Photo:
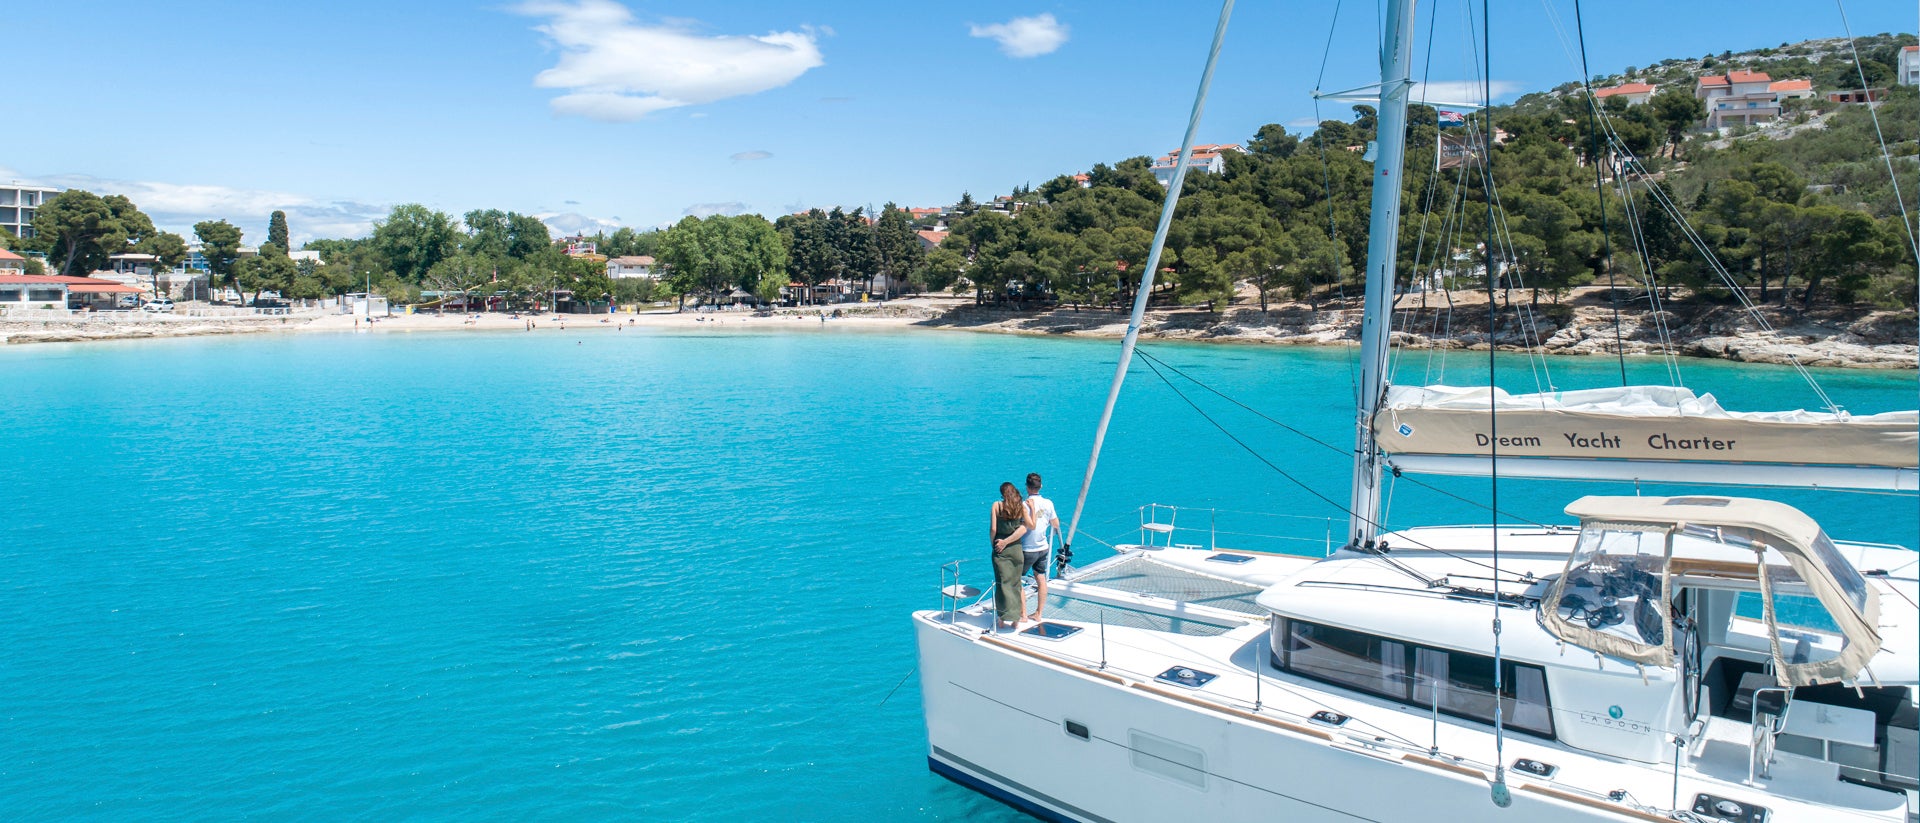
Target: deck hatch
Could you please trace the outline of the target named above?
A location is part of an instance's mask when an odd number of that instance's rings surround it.
[[[1042,622],[1021,631],[1021,634],[1033,636],[1052,641],[1058,641],[1071,636],[1081,631],[1081,627],[1051,622]]]
[[[1346,715],[1326,710],[1314,712],[1310,717],[1312,721],[1335,727],[1343,726],[1350,718]]]
[[[1173,666],[1156,676],[1156,680],[1189,688],[1197,689],[1203,687],[1217,677],[1218,675],[1183,666]]]
[[[1732,821],[1734,823],[1765,823],[1770,816],[1767,808],[1703,793],[1695,795],[1691,808],[1692,812],[1712,820]]]

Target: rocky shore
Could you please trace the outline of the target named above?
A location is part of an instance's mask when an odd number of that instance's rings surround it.
[[[1414,298],[1403,298],[1395,316],[1395,344],[1408,347],[1485,350],[1490,343],[1502,351],[1541,351],[1557,355],[1659,355],[1669,346],[1676,355],[1744,362],[1841,368],[1915,369],[1920,357],[1913,312],[1829,310],[1806,313],[1772,306],[1761,310],[1765,325],[1738,306],[1677,306],[1661,312],[1621,308],[1617,336],[1613,308],[1603,301],[1504,309],[1490,334],[1483,302],[1459,301],[1450,309],[1419,305]],[[1360,335],[1358,306],[1283,304],[1264,311],[1245,307],[1214,313],[1192,307],[1150,311],[1143,325],[1143,338],[1297,345],[1357,345]],[[1059,309],[1042,312],[1023,312],[967,304],[919,322],[921,326],[1021,334],[1120,338],[1125,332],[1126,314],[1114,311]]]
[[[1757,319],[1737,306],[1670,303],[1664,312],[1621,306],[1617,331],[1612,304],[1589,295],[1562,304],[1503,306],[1489,334],[1484,297],[1455,293],[1448,308],[1445,294],[1402,297],[1394,321],[1397,346],[1470,350],[1542,351],[1557,355],[1659,355],[1669,347],[1676,355],[1746,362],[1840,368],[1912,370],[1920,360],[1914,313],[1831,308],[1807,313],[1770,305]],[[974,304],[967,299],[924,297],[880,303],[782,309],[770,314],[673,312],[538,319],[539,330],[608,330],[622,326],[739,329],[929,328],[1035,335],[1118,338],[1125,333],[1126,313],[1109,309],[1062,308],[1035,312]],[[1360,312],[1357,304],[1323,303],[1317,307],[1285,302],[1265,310],[1240,306],[1218,313],[1199,308],[1154,309],[1146,317],[1142,335],[1146,338],[1255,344],[1343,346],[1358,344]],[[71,342],[286,331],[349,332],[361,330],[347,314],[315,317],[147,318],[26,320],[0,319],[0,343]],[[425,314],[384,318],[368,332],[521,330],[526,320],[494,313],[478,317]]]
[[[48,320],[13,320],[0,318],[0,344],[50,343],[148,339],[170,337],[241,334],[291,330],[307,322],[307,318],[250,317],[246,318],[179,318],[106,322],[81,318]]]

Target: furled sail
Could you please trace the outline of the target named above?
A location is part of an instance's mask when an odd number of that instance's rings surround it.
[[[1391,465],[1404,471],[1444,474],[1484,474],[1496,448],[1502,475],[1543,477],[1839,487],[1915,490],[1920,462],[1920,411],[1854,415],[1802,411],[1734,412],[1723,409],[1713,397],[1674,387],[1642,386],[1517,395],[1489,387],[1394,386],[1373,421],[1377,441]],[[1489,424],[1489,405],[1498,412],[1497,432]]]

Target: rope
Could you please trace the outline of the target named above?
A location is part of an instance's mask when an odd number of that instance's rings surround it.
[[[1127,373],[1176,206],[1191,160],[1192,148],[1235,1],[1224,0],[1178,156],[1173,177],[1170,182],[1122,346],[1121,354],[1096,431],[1090,456],[1063,546],[1064,551],[1069,552],[1081,518],[1111,418]]]

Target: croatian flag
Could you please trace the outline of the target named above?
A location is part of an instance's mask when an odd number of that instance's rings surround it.
[[[1438,124],[1440,128],[1455,127],[1460,127],[1465,125],[1464,113],[1453,111],[1442,110],[1438,112]]]

